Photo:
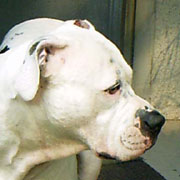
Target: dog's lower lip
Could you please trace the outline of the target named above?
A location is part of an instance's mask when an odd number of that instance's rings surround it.
[[[106,153],[102,152],[100,153],[96,153],[98,157],[104,159],[115,160],[117,158],[110,156],[112,155],[110,155]]]

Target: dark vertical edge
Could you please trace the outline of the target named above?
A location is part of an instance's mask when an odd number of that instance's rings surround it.
[[[136,0],[109,0],[109,13],[108,32],[108,36],[120,49],[125,58],[129,65],[133,66],[134,45],[135,25],[136,5]]]
[[[109,0],[109,15],[108,30],[108,34],[111,40],[122,50],[123,48],[123,38],[122,38],[124,35],[124,27],[123,8],[124,0]]]
[[[133,68],[133,62],[134,46],[135,30],[135,23],[136,7],[136,0],[126,0],[125,3],[126,4],[125,11],[125,15],[124,19],[125,23],[124,28],[125,26],[124,35],[124,54],[125,58],[129,65],[131,65]]]
[[[131,61],[131,65],[133,69],[134,59],[134,53],[135,39],[135,32],[136,28],[135,30],[136,26],[135,28],[136,20],[136,2],[137,4],[136,0],[134,0],[134,6],[133,19],[133,31],[132,44],[132,50]]]
[[[113,0],[109,0],[109,15],[108,28],[108,36],[111,37],[112,33],[112,28],[113,24],[112,23],[113,9],[113,3],[114,1]]]

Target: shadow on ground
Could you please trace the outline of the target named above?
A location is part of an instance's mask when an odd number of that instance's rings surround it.
[[[119,162],[111,164],[104,164],[99,177],[98,180],[167,180],[162,176],[160,174],[147,164],[141,159],[138,159],[133,161],[127,162]]]

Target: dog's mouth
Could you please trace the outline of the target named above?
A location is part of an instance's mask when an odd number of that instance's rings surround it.
[[[107,153],[101,152],[102,153],[97,153],[96,151],[96,156],[102,159],[113,160],[117,160],[117,158],[112,156]]]
[[[96,151],[95,151],[96,156],[102,159],[115,160],[126,161],[137,158],[138,157],[144,153],[154,145],[155,143],[156,138],[152,137],[151,137],[150,133],[146,132],[142,132],[141,129],[138,128],[134,126],[130,126],[132,127],[129,127],[120,135],[119,140],[120,145],[119,145],[119,149],[109,148],[103,148]],[[117,148],[118,148],[118,146],[116,142]]]
[[[126,129],[126,131],[121,135],[120,140],[124,147],[128,149],[133,151],[134,150],[140,150],[144,151],[152,147],[153,143],[154,144],[152,139],[148,134],[144,135],[141,132],[138,128],[134,127],[129,127],[131,128]]]

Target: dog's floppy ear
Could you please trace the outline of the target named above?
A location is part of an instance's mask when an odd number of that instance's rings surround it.
[[[40,80],[40,73],[43,77],[47,77],[49,76],[51,72],[49,72],[47,65],[48,62],[50,58],[48,56],[51,54],[55,53],[55,50],[64,48],[67,46],[65,41],[61,40],[59,40],[56,38],[47,37],[42,39],[41,39],[34,42],[30,45],[26,53],[26,55],[20,70],[16,78],[15,84],[15,88],[17,92],[25,101],[29,101],[33,99],[35,96],[39,86]]]
[[[30,54],[29,52],[29,48],[27,48],[27,53],[26,51],[24,59],[22,62],[22,66],[21,64],[20,70],[15,80],[15,89],[18,95],[19,95],[26,101],[32,100],[36,94],[37,90],[38,90],[40,73],[39,68],[38,62],[37,61],[34,56],[34,54]],[[34,43],[33,46],[30,46],[30,49],[36,46],[35,45]]]

